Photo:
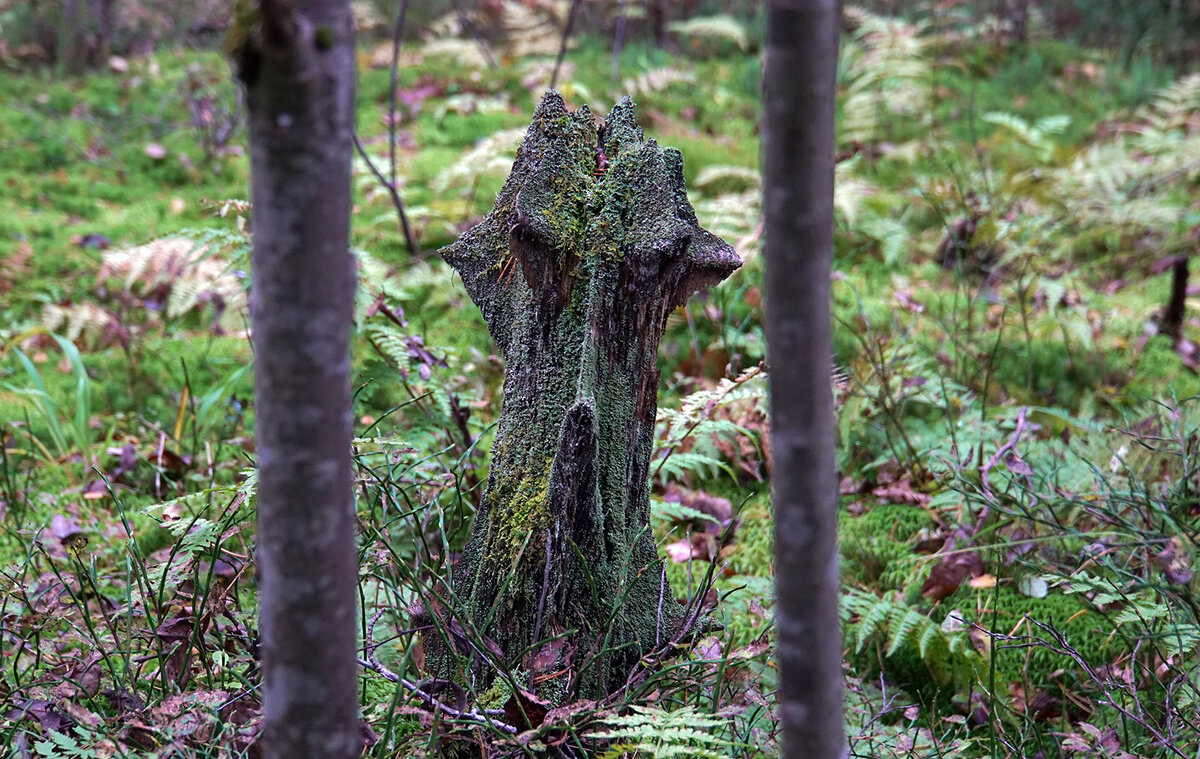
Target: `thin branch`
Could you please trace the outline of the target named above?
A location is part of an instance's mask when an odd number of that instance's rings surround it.
[[[1004,455],[1010,451],[1016,453],[1015,447],[1021,435],[1027,429],[1026,416],[1026,407],[1021,407],[1016,422],[1016,427],[1012,435],[993,455],[980,469],[981,481],[983,491],[990,501],[994,498],[988,479],[988,474],[1001,460]]]
[[[620,0],[619,11],[615,32],[614,43],[611,61],[611,71],[610,75],[613,82],[617,81],[619,76],[620,62],[620,54],[623,46],[626,21],[627,8],[628,0]]]
[[[1001,639],[1013,640],[1026,637],[1032,644],[1071,658],[1092,681],[1103,690],[1109,700],[1097,699],[1098,703],[1109,705],[1131,720],[1135,722],[1152,735],[1157,743],[1182,759],[1189,758],[1175,747],[1174,742],[1165,736],[1140,713],[1135,713],[1121,704],[1113,694],[1113,678],[1099,675],[1080,653],[1071,646],[1062,634],[1052,626],[1038,621],[1026,614],[1023,618],[1051,636],[1057,645],[1053,645],[1046,641],[1033,636],[992,636]],[[1129,696],[1140,712],[1145,711],[1134,687],[1117,687],[1118,690]]]
[[[556,88],[558,78],[565,54],[568,42],[577,13],[578,8],[581,4],[580,0],[572,0],[572,4],[563,31],[558,52],[549,85],[551,91]]]
[[[413,258],[418,259],[424,256],[417,242],[411,228],[404,207],[403,202],[395,185],[388,180],[366,152],[356,132],[353,136],[354,145],[359,154],[363,158],[371,172],[389,193],[394,207],[396,208],[409,252]]]
[[[390,682],[401,685],[407,690],[425,702],[427,706],[444,712],[457,719],[463,719],[483,723],[510,734],[516,734],[518,731],[516,727],[494,719],[488,714],[475,711],[457,709],[448,705],[422,690],[417,683],[412,682],[395,673],[380,663],[359,657],[357,661],[360,666],[374,672]]]
[[[490,67],[495,67],[498,63],[492,51],[488,45],[479,34],[474,23],[462,9],[457,0],[451,0],[451,5],[458,16],[460,24],[471,38]]]
[[[393,205],[397,211],[409,253],[413,258],[421,258],[423,255],[411,228],[397,185],[397,97],[399,56],[408,5],[408,0],[401,0],[393,33],[388,104],[389,176],[385,176],[365,150],[356,131],[353,136],[354,146],[372,173],[389,193]]]
[[[495,720],[491,716],[492,709],[481,712],[457,709],[448,705],[421,689],[420,685],[410,681],[394,672],[379,661],[375,653],[379,646],[374,640],[374,631],[376,625],[387,609],[379,609],[373,616],[369,623],[363,648],[367,658],[358,657],[357,662],[361,666],[380,675],[390,682],[399,684],[425,702],[428,707],[440,710],[456,718],[485,723],[511,734],[517,734],[517,729],[511,725]],[[503,713],[497,709],[495,713]]]
[[[397,132],[397,106],[396,102],[397,98],[399,55],[408,4],[408,0],[401,0],[394,29],[392,41],[392,53],[390,73],[388,122],[389,138],[390,184],[393,189],[397,183],[397,158],[396,154]]]

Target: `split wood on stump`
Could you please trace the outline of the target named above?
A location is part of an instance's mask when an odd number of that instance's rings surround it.
[[[642,655],[676,638],[687,622],[667,583],[649,526],[648,468],[654,434],[658,383],[657,348],[669,315],[694,292],[722,281],[742,263],[728,244],[700,227],[685,190],[681,153],[644,139],[628,97],[599,125],[585,106],[571,113],[553,90],[542,99],[495,205],[482,222],[440,253],[461,276],[506,363],[503,403],[486,492],[467,544],[452,576],[458,608],[447,614],[421,615],[438,623],[439,633],[425,635],[426,662],[433,675],[484,689],[501,669],[516,673],[523,686],[552,704],[604,695],[621,686]]]

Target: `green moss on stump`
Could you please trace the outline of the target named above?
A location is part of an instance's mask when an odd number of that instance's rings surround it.
[[[476,629],[496,645],[490,658],[464,643],[448,651],[440,639],[426,636],[427,662],[433,674],[482,688],[495,677],[497,666],[530,673],[528,686],[552,702],[600,696],[621,685],[641,655],[670,641],[681,627],[683,611],[667,588],[649,526],[648,464],[653,440],[658,383],[656,351],[669,314],[697,290],[720,282],[741,264],[731,247],[699,226],[684,186],[681,154],[643,138],[630,99],[622,100],[599,125],[585,107],[570,113],[557,93],[549,92],[538,106],[509,176],[489,215],[440,254],[460,275],[506,362],[503,404],[485,497],[452,579],[460,606],[449,611],[465,629]],[[534,663],[541,642],[556,635],[566,642],[556,654]]]

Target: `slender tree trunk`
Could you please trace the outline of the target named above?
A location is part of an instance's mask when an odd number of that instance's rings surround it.
[[[1170,296],[1160,319],[1160,331],[1168,335],[1177,343],[1183,338],[1183,326],[1186,315],[1186,301],[1189,273],[1189,258],[1184,255],[1176,258],[1172,264],[1172,287]]]
[[[76,75],[82,73],[85,67],[87,50],[86,51],[88,5],[86,0],[62,0],[60,8],[59,26],[55,49],[55,60],[58,73]]]
[[[92,7],[92,14],[95,19],[95,29],[96,41],[95,60],[102,64],[110,57],[112,50],[112,39],[115,13],[117,0],[93,0]]]
[[[353,31],[349,0],[261,0],[249,33],[236,49],[237,74],[246,88],[251,149],[253,260],[251,309],[256,368],[257,457],[259,474],[257,563],[260,584],[265,756],[283,759],[347,758],[360,756],[356,687],[356,564],[350,447],[352,425],[349,352],[355,272],[348,246],[353,108]]]
[[[839,588],[836,542],[837,486],[831,376],[830,282],[833,226],[834,108],[840,4],[837,0],[768,0],[763,122],[767,337],[770,358],[772,482],[776,531],[776,617],[781,675],[780,701],[785,759],[830,759],[847,755],[843,723],[841,641],[838,610]]]

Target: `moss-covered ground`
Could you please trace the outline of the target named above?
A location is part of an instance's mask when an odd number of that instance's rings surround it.
[[[1021,45],[930,14],[899,22],[848,9],[840,87],[834,308],[849,733],[854,756],[1195,756],[1199,745],[1197,526],[1196,318],[1187,317],[1181,341],[1155,332],[1171,288],[1169,260],[1194,249],[1200,224],[1200,80],[1146,59],[1123,69],[1112,54],[1038,36]],[[247,751],[256,733],[251,353],[237,296],[247,285],[247,162],[229,66],[214,52],[166,48],[75,80],[32,69],[0,75],[0,648],[0,736],[21,755],[196,755]],[[491,206],[549,74],[546,51],[476,68],[405,43],[396,101],[396,173],[423,255],[408,252],[387,192],[356,157],[354,246],[362,257],[355,365],[363,630],[385,665],[418,680],[421,650],[411,634],[392,639],[462,546],[486,473],[504,368],[459,281],[431,252],[453,240]],[[609,42],[585,36],[568,52],[560,87],[568,103],[604,114],[622,93],[634,96],[646,135],[680,150],[699,221],[734,244],[747,263],[728,281],[671,316],[661,353],[660,424],[651,468],[655,533],[675,596],[705,592],[713,622],[678,681],[654,679],[640,692],[664,709],[705,709],[725,720],[717,750],[731,756],[776,756],[770,623],[772,534],[764,379],[758,182],[759,55],[730,44],[685,44],[679,53],[628,40],[612,81]],[[363,674],[363,715],[378,737],[371,756],[422,756],[434,726],[410,709],[411,694],[373,674]],[[388,44],[363,41],[357,119],[366,152],[388,171]],[[172,259],[157,247],[116,254],[179,234],[197,242]]]

